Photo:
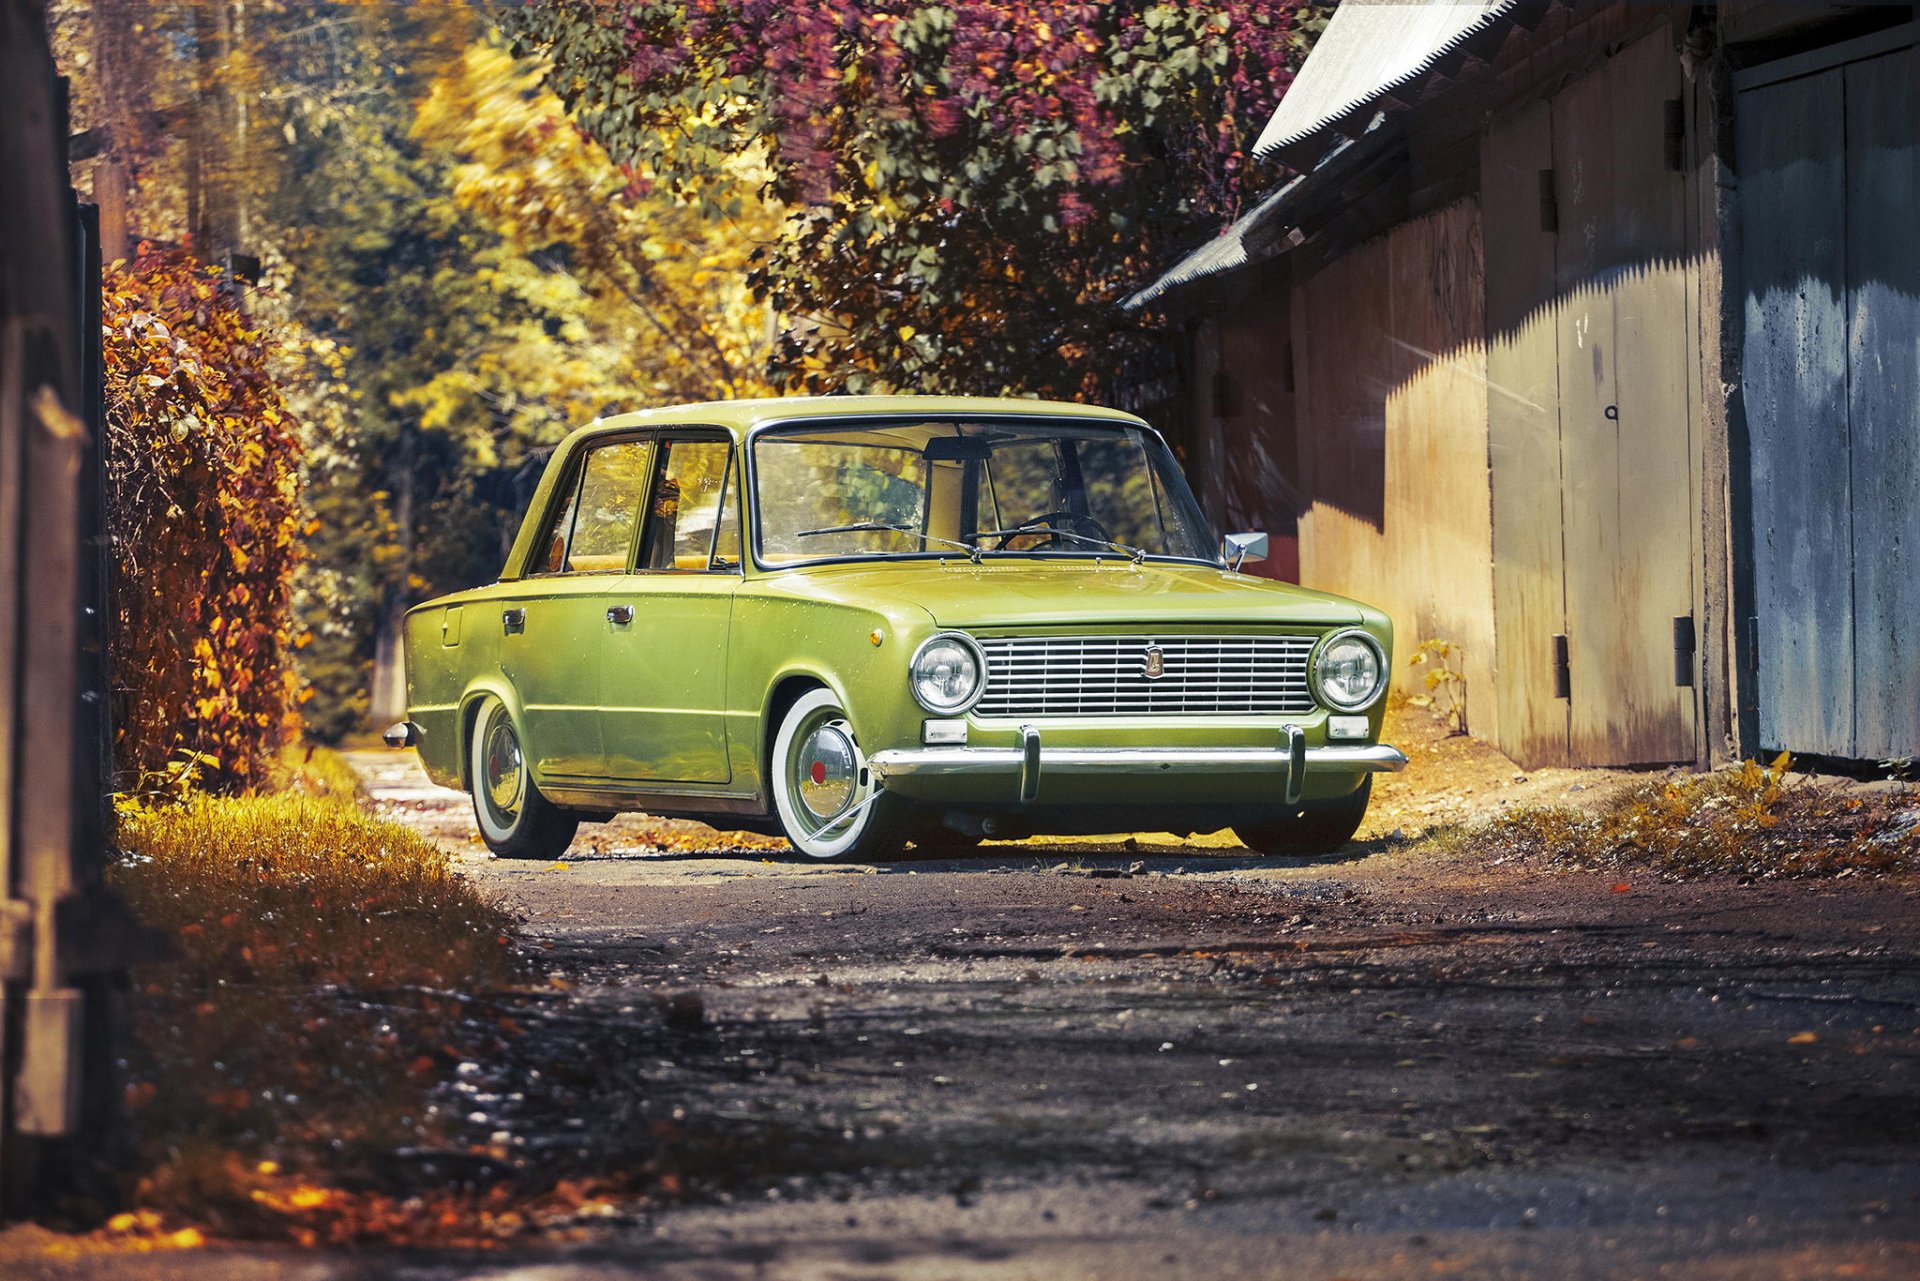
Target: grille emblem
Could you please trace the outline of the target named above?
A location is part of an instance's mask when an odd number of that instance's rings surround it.
[[[1164,676],[1165,672],[1163,648],[1153,644],[1145,650],[1144,678],[1148,680],[1157,680]]]

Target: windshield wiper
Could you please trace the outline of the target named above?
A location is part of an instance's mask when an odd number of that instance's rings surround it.
[[[910,526],[876,521],[865,521],[851,524],[798,531],[795,536],[800,537],[860,532],[895,532],[954,547],[967,553],[971,561],[979,564],[983,550],[976,545],[931,535]]]
[[[974,538],[1000,537],[1004,539],[1019,534],[1042,534],[1061,537],[1088,544],[1105,547],[1128,556],[1132,564],[1141,564],[1148,554],[1146,550],[1110,540],[1076,534],[1070,531],[1050,526],[1017,526],[1011,529],[978,531],[974,534]]]

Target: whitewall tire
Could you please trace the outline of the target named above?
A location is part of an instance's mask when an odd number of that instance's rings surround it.
[[[780,825],[789,842],[802,854],[818,860],[869,859],[898,852],[904,840],[899,828],[897,797],[874,796],[872,778],[847,714],[832,691],[816,688],[801,696],[785,713],[776,732],[770,759],[771,788]]]
[[[554,805],[540,793],[532,778],[519,731],[507,707],[496,697],[488,696],[477,711],[469,744],[468,781],[478,826],[489,849],[502,858],[557,859],[567,851],[579,823],[578,815]]]

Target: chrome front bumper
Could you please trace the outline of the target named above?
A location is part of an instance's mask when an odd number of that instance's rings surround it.
[[[1406,767],[1407,756],[1389,745],[1307,747],[1304,732],[1295,726],[1284,726],[1276,747],[1171,748],[1045,747],[1036,728],[1022,725],[1020,748],[946,747],[882,750],[867,760],[876,782],[882,787],[893,778],[941,776],[1002,776],[1018,782],[1018,797],[1023,803],[1036,800],[1042,775],[1135,774],[1142,776],[1244,774],[1284,776],[1286,804],[1300,803],[1308,773],[1396,772]]]

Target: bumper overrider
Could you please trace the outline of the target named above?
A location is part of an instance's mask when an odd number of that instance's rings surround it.
[[[920,778],[1006,779],[1010,795],[1027,804],[1038,799],[1043,777],[1098,775],[1109,780],[1137,777],[1252,775],[1283,782],[1286,804],[1300,803],[1310,774],[1347,775],[1370,772],[1396,772],[1406,767],[1407,756],[1388,745],[1307,745],[1305,733],[1298,725],[1283,725],[1275,746],[1122,748],[1118,747],[1046,746],[1037,727],[1023,724],[1019,729],[1019,747],[935,747],[881,750],[866,761],[878,789]]]

